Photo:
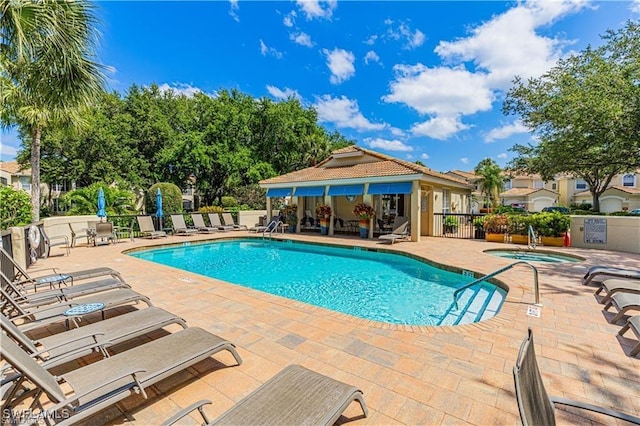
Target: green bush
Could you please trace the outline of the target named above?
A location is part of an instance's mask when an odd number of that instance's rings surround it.
[[[10,227],[26,225],[31,222],[32,216],[32,207],[29,193],[22,190],[16,190],[8,186],[2,186],[0,189],[0,229],[4,230]]]
[[[451,227],[457,227],[459,223],[458,224],[458,219],[454,216],[445,216],[444,222],[442,223],[446,226]]]
[[[519,214],[515,213],[507,216],[508,228],[508,232],[513,235],[527,235],[529,226],[532,222],[532,216],[523,214]]]
[[[238,203],[235,197],[231,196],[223,196],[221,199],[221,203],[223,208],[227,208],[236,207],[238,206]]]
[[[164,215],[182,213],[183,209],[182,196],[181,190],[175,184],[164,182],[156,183],[147,190],[145,198],[145,207],[147,215],[155,213],[157,209],[156,202],[156,192],[159,187],[162,195],[162,208]]]
[[[203,206],[198,209],[199,214],[200,213],[220,213],[224,212],[224,208],[220,206]]]
[[[90,186],[74,190],[67,193],[62,196],[62,201],[68,208],[66,215],[95,215],[98,209],[97,202],[99,189],[102,188],[105,196],[106,208],[107,215],[122,215],[136,213],[133,206],[135,196],[133,192],[127,189],[122,189],[108,185],[104,183],[95,183]]]
[[[563,236],[562,234],[569,230],[571,217],[558,212],[541,212],[543,213],[538,213],[532,216],[533,227],[537,234],[546,237],[559,237]]]
[[[484,224],[483,222],[484,229],[487,233],[498,234],[502,234],[508,231],[508,223],[507,216],[500,214],[489,214],[484,217]]]
[[[473,225],[475,229],[479,231],[483,231],[484,229],[484,224],[485,216],[479,216],[481,217],[476,217],[473,221]]]

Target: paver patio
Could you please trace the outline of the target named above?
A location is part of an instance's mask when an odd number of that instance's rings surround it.
[[[359,319],[195,274],[137,259],[122,253],[130,248],[200,240],[256,235],[238,231],[230,235],[173,236],[162,240],[139,240],[107,246],[73,248],[70,256],[56,256],[38,261],[37,268],[56,266],[65,271],[105,265],[119,270],[133,289],[150,297],[154,304],[183,317],[190,326],[200,326],[235,343],[245,363],[235,367],[231,355],[219,354],[150,388],[148,401],[136,395],[92,418],[89,424],[157,424],[198,399],[211,399],[214,403],[205,409],[214,418],[286,366],[297,363],[361,388],[371,414],[364,420],[356,403],[345,412],[352,425],[519,424],[512,373],[518,349],[528,327],[533,328],[539,362],[549,393],[613,408],[630,413],[640,414],[640,358],[626,356],[634,341],[616,336],[621,326],[610,324],[593,294],[595,286],[582,286],[579,280],[589,266],[600,264],[629,268],[640,267],[639,254],[578,249],[556,249],[587,258],[581,263],[535,264],[540,273],[541,317],[527,316],[527,309],[534,301],[532,272],[528,267],[517,267],[497,277],[511,288],[499,316],[481,323],[451,327],[396,326]],[[487,274],[514,261],[481,253],[488,248],[505,248],[510,245],[464,240],[425,237],[420,243],[406,242],[384,247],[371,240],[302,234],[283,236],[291,239],[373,247],[409,253],[440,263]],[[613,423],[608,418],[561,409],[557,413],[563,424]],[[197,424],[195,415],[184,424]],[[51,254],[62,254],[56,247]]]

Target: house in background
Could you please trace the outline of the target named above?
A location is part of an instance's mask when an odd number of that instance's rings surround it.
[[[426,167],[353,145],[337,150],[317,165],[258,182],[261,187],[267,189],[267,211],[272,211],[272,198],[292,197],[290,203],[297,204],[298,223],[308,210],[314,216],[316,204],[322,203],[331,206],[334,218],[340,218],[343,222],[358,221],[352,212],[357,203],[366,203],[376,210],[376,218],[388,224],[397,216],[408,217],[412,241],[419,241],[421,236],[435,234],[434,213],[464,213],[470,211],[471,192],[473,188],[465,179],[438,172]],[[329,220],[329,235],[335,232],[335,220]],[[371,220],[369,237],[372,237],[377,221]]]
[[[626,173],[617,175],[613,178],[609,186],[602,194],[599,198],[600,204],[600,212],[605,213],[609,213],[617,211],[625,211],[640,208],[640,168],[634,172]],[[558,180],[561,195],[559,201],[560,204],[568,205],[593,204],[593,200],[587,184],[584,180],[574,178],[570,176],[560,176]]]
[[[521,207],[530,212],[541,212],[543,208],[557,205],[560,195],[558,191],[558,182],[554,181],[544,182],[539,175],[531,174],[525,175],[511,175],[505,182],[505,191],[500,194],[501,204],[509,206]]]

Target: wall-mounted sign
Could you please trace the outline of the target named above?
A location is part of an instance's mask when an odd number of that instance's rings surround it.
[[[591,244],[606,244],[607,238],[607,219],[584,219],[584,242]]]

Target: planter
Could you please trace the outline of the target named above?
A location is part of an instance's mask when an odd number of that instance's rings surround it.
[[[288,227],[288,232],[291,233],[295,233],[296,231],[296,225],[293,225],[289,224]]]
[[[487,242],[497,242],[501,243],[504,242],[504,234],[500,233],[491,233],[487,232],[485,237]]]
[[[451,225],[443,225],[443,229],[444,233],[457,233],[457,226]]]
[[[516,244],[521,244],[526,245],[529,243],[528,236],[526,235],[514,234],[512,235],[511,236],[511,243]]]
[[[544,246],[563,247],[564,242],[564,238],[562,237],[543,237],[545,236],[541,237],[541,241]]]
[[[369,233],[369,229],[368,228],[364,228],[360,227],[359,229],[360,237],[365,239],[368,238]]]
[[[369,230],[369,226],[370,220],[368,219],[360,219],[359,222],[359,229],[360,237],[363,238],[368,238]]]
[[[486,238],[486,234],[484,230],[475,229],[474,232],[474,239],[484,239]]]
[[[325,220],[321,220],[320,223],[320,229],[321,235],[328,235],[329,227],[329,222]]]

